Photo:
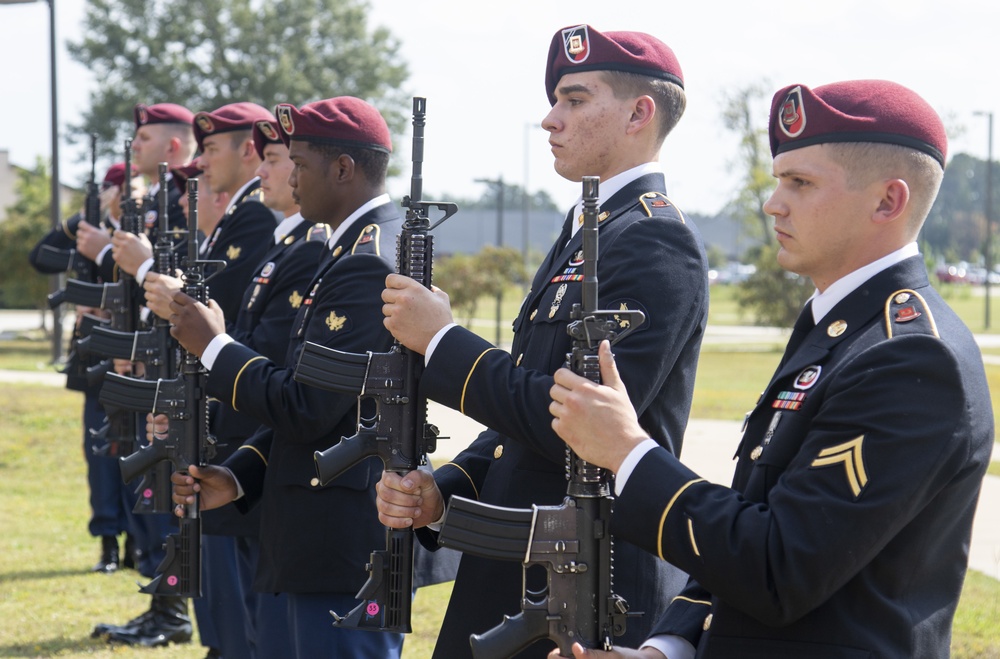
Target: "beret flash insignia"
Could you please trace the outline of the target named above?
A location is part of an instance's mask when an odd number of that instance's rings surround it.
[[[274,142],[280,142],[280,137],[272,125],[269,121],[257,121],[257,127],[264,136],[267,139]]]
[[[140,105],[137,109],[138,121],[139,125],[145,125],[148,121],[148,113],[145,106]]]
[[[806,126],[806,117],[803,105],[801,86],[797,86],[789,91],[781,107],[779,121],[778,123],[780,128],[788,137],[793,138],[797,137],[802,134]]]
[[[291,113],[291,106],[285,105],[278,105],[276,109],[277,118],[283,130],[289,135],[294,134],[295,128]]]
[[[567,58],[571,63],[580,64],[588,59],[590,52],[590,43],[587,25],[581,25],[575,27],[564,29],[562,34],[564,49]]]
[[[211,118],[204,114],[197,115],[196,121],[198,128],[206,134],[214,132],[214,124],[211,119]]]

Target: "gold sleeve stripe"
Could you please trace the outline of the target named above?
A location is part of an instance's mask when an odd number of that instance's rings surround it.
[[[698,600],[685,597],[681,596],[675,596],[671,601],[675,601],[679,600],[701,605],[711,606],[711,601]]]
[[[662,544],[663,529],[666,518],[675,502],[684,491],[693,484],[704,481],[706,479],[700,478],[689,481],[680,488],[675,493],[663,511],[659,525],[657,537],[657,553],[660,558],[666,560],[663,555]]]
[[[695,539],[693,526],[693,522],[689,517],[687,521],[690,542],[695,556],[700,557],[700,551],[698,547]]]
[[[258,455],[266,467],[268,465],[268,461],[263,455],[260,450],[253,446],[249,445],[242,445],[236,450],[241,450],[246,449],[251,450]]]
[[[62,223],[62,228],[64,233],[71,239],[75,241],[76,235],[70,232],[68,225],[68,222],[64,220]]]
[[[475,484],[467,472],[467,471],[457,464],[452,462],[448,462],[441,466],[452,466],[460,470],[469,480],[470,484],[474,490],[477,501],[479,498],[478,490],[475,485]]]
[[[236,403],[236,393],[239,380],[245,370],[252,362],[265,359],[263,356],[257,356],[245,363],[238,372],[234,381],[232,395],[232,407],[238,411]]]
[[[469,381],[478,364],[485,354],[494,350],[498,350],[498,348],[493,347],[484,351],[477,357],[464,382],[460,402],[460,412],[465,415],[464,406],[464,402]]]

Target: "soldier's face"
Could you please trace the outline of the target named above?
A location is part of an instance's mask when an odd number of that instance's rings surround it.
[[[298,205],[303,217],[311,222],[322,223],[333,223],[337,215],[337,187],[332,179],[335,175],[336,163],[328,161],[323,155],[311,149],[306,141],[292,140],[289,149],[289,157],[293,163],[293,168],[288,181],[293,191],[293,199]]]
[[[580,181],[583,176],[600,176],[602,181],[631,167],[631,154],[624,140],[632,110],[631,101],[616,98],[611,88],[605,81],[601,72],[591,71],[564,75],[555,88],[556,103],[542,122],[542,127],[550,133],[549,141],[556,171],[570,181]]]
[[[139,126],[136,132],[132,145],[133,157],[133,164],[138,172],[150,178],[158,177],[158,163],[167,162],[170,145],[170,136],[163,125],[156,124]]]
[[[773,171],[778,181],[777,187],[763,206],[764,211],[774,217],[774,229],[779,246],[777,261],[786,270],[811,278],[816,288],[822,291],[837,280],[876,258],[872,252],[884,246],[878,235],[878,226],[870,220],[879,205],[878,180],[866,186],[851,188],[847,183],[847,171],[829,156],[828,145],[818,144],[781,153],[774,158]]]
[[[213,190],[227,192],[233,195],[244,182],[238,182],[241,160],[241,151],[238,145],[234,144],[233,135],[226,133],[206,136],[203,141],[203,152],[199,159],[199,163],[203,171],[200,178],[204,179]]]
[[[294,163],[289,157],[289,149],[282,144],[269,143],[263,150],[264,158],[255,173],[260,177],[264,203],[271,208],[289,215],[294,212],[295,202],[293,198],[293,191],[288,182],[294,168]]]

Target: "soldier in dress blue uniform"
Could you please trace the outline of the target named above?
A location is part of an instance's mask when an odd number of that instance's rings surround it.
[[[616,532],[691,573],[689,585],[658,623],[650,646],[634,654],[575,650],[575,656],[710,657],[948,657],[952,622],[966,570],[973,515],[994,439],[993,416],[981,354],[970,332],[931,286],[915,241],[942,180],[947,144],[944,126],[931,107],[911,90],[889,81],[859,80],[820,86],[791,85],[774,95],[769,128],[777,188],[763,208],[775,218],[781,267],[810,278],[817,289],[796,324],[780,365],[746,422],[732,488],[706,482],[649,439],[649,432],[637,424],[606,344],[601,352],[604,387],[585,383],[568,371],[559,371],[552,392],[553,427],[582,457],[617,472]]]
[[[134,499],[122,480],[116,457],[107,455],[100,451],[104,442],[95,434],[106,424],[106,417],[98,398],[101,384],[89,385],[84,374],[85,369],[100,360],[95,356],[83,361],[74,351],[65,371],[67,376],[66,388],[84,393],[83,422],[83,452],[86,463],[91,513],[88,529],[92,536],[101,537],[101,551],[99,560],[92,569],[96,572],[113,573],[127,561],[126,567],[135,567],[132,557],[120,553],[118,535],[131,531],[129,523],[131,508]],[[44,245],[63,251],[75,249],[78,226],[84,222],[84,213],[80,212],[63,221],[60,227],[51,230],[35,246],[29,255],[29,261],[35,269],[44,274],[57,274],[39,262],[39,254]],[[120,214],[119,200],[125,172],[125,163],[116,163],[107,170],[100,187],[101,223],[97,230],[106,230],[105,222],[108,215],[116,217]],[[104,313],[99,309],[91,309],[76,305],[78,326],[85,314],[100,315]],[[103,282],[94,265],[90,265],[90,284]],[[79,366],[73,366],[73,360],[80,360]]]
[[[135,132],[132,144],[134,169],[150,182],[141,210],[143,218],[144,234],[149,243],[155,243],[158,230],[156,195],[159,189],[158,164],[165,161],[171,169],[189,164],[194,154],[196,147],[192,125],[193,113],[182,106],[170,102],[152,105],[136,104],[133,109]],[[97,263],[105,281],[113,281],[115,277],[114,268],[117,262],[108,251],[112,248],[112,239],[104,233],[93,232],[87,227],[83,227],[78,238],[79,250]],[[182,230],[186,228],[186,218],[178,203],[181,194],[171,186],[168,192],[169,228]],[[126,272],[135,273],[140,262],[126,268]],[[122,232],[121,237],[128,235],[135,239],[134,233]],[[141,282],[142,270],[136,278]],[[151,261],[144,269],[151,268]]]
[[[220,316],[179,292],[171,303],[175,336],[210,369],[208,392],[265,425],[219,467],[191,468],[191,477],[174,474],[175,502],[190,504],[193,489],[201,492],[201,508],[208,510],[232,502],[244,512],[256,506],[261,511],[260,550],[255,587],[261,593],[286,593],[295,654],[300,659],[320,657],[385,658],[399,656],[403,635],[333,628],[329,611],[350,611],[367,576],[365,565],[373,548],[384,545],[385,532],[376,515],[374,485],[381,471],[381,461],[372,457],[323,487],[317,479],[313,454],[355,433],[358,416],[357,399],[302,385],[293,380],[294,367],[284,369],[258,351],[223,333]],[[295,165],[290,181],[303,218],[328,223],[334,231],[305,291],[289,335],[284,364],[294,365],[305,340],[348,352],[387,351],[392,339],[383,326],[380,299],[386,276],[394,270],[395,238],[402,226],[399,211],[384,191],[391,144],[388,127],[376,108],[357,98],[340,97],[311,103],[300,108],[284,103],[275,108],[280,134]]]
[[[643,310],[647,321],[618,346],[625,377],[645,427],[655,428],[668,452],[679,453],[692,397],[696,363],[708,307],[707,268],[703,245],[691,222],[666,195],[664,176],[658,161],[661,144],[682,114],[685,102],[681,69],[672,50],[653,36],[636,32],[603,33],[582,24],[557,31],[550,46],[545,82],[552,109],[541,124],[549,133],[557,172],[572,182],[589,175],[600,176],[600,308]],[[389,525],[423,527],[440,519],[451,494],[514,508],[560,504],[566,495],[565,446],[550,428],[548,389],[572,346],[567,329],[572,308],[582,297],[582,236],[579,232],[580,203],[569,212],[564,228],[538,273],[514,323],[514,341],[510,355],[453,322],[446,295],[430,292],[406,277],[390,276],[384,293],[386,324],[400,342],[428,358],[421,384],[426,395],[479,421],[489,428],[452,462],[439,467],[434,473],[383,474],[378,501],[383,521]],[[469,635],[487,631],[521,610],[522,565],[464,555],[434,654],[439,659],[470,657]],[[628,620],[629,638],[644,639],[663,602],[682,588],[685,575],[623,541],[616,543],[615,590],[645,617]],[[517,656],[543,657],[554,644],[543,640]],[[530,571],[526,588],[539,592],[545,584],[544,571]],[[437,542],[430,529],[417,532],[430,547]]]

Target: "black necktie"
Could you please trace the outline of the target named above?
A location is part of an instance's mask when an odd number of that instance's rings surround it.
[[[811,306],[812,300],[809,300],[804,307],[794,325],[780,365],[783,365],[801,344],[804,339],[815,326]]]

